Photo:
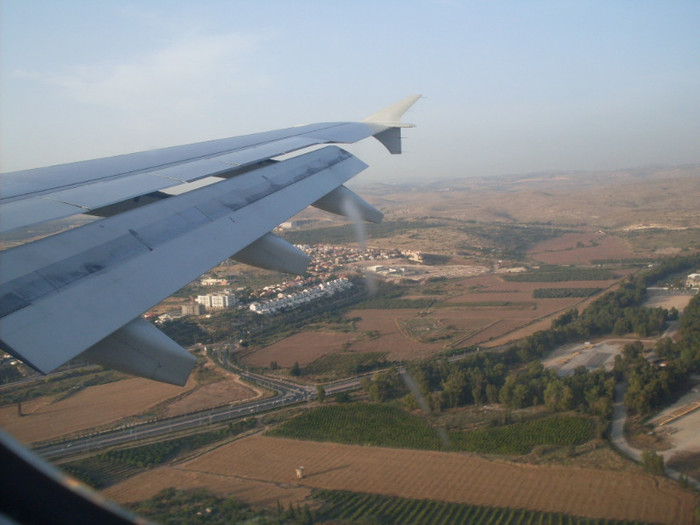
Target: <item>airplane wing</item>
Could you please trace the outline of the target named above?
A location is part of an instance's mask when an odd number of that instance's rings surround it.
[[[401,116],[420,96],[411,96],[359,122],[323,123],[0,175],[0,233],[81,214],[93,215],[100,218],[88,224],[0,252],[0,347],[44,374],[78,356],[106,366],[156,380],[183,385],[195,363],[195,358],[139,315],[230,256],[249,264],[292,273],[303,273],[309,261],[305,254],[271,232],[273,228],[310,205],[345,216],[349,201],[365,220],[380,222],[382,214],[342,184],[368,166],[334,143],[352,143],[374,135],[393,153],[401,153],[400,127],[411,126],[400,122]]]

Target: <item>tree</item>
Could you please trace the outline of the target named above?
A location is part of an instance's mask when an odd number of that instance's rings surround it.
[[[467,374],[461,368],[455,367],[443,383],[443,390],[446,406],[451,407],[455,407],[460,406],[466,403],[468,395],[468,390],[469,384],[467,378]]]
[[[290,374],[293,376],[297,377],[301,375],[301,369],[299,364],[296,360],[295,362],[290,370]]]
[[[317,385],[316,389],[317,391],[317,396],[320,403],[323,403],[326,397],[326,393],[324,387],[321,385]]]
[[[547,385],[544,394],[544,403],[549,410],[556,411],[563,411],[571,409],[573,406],[574,395],[570,387],[558,379],[552,379]]]
[[[351,398],[348,392],[344,391],[345,392],[340,392],[336,394],[335,394],[334,398],[337,403],[347,403],[351,402]]]
[[[521,383],[516,385],[513,391],[513,394],[511,406],[517,409],[522,408],[528,405],[529,398],[530,392],[527,386]]]
[[[494,404],[498,402],[498,388],[496,385],[489,383],[486,387],[486,397],[489,404]]]
[[[396,397],[404,395],[406,390],[396,369],[392,369],[383,373],[377,374],[373,380],[368,378],[362,381],[362,386],[372,402],[384,402]]]
[[[642,452],[642,465],[645,470],[650,473],[656,475],[664,475],[664,457],[651,450],[647,450]]]

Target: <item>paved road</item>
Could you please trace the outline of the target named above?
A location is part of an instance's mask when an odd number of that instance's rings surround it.
[[[614,446],[625,455],[636,461],[641,461],[641,451],[631,447],[626,440],[624,436],[624,427],[627,416],[627,412],[624,403],[624,396],[627,385],[626,381],[616,384],[613,409],[613,415],[610,438]]]
[[[627,415],[623,400],[627,385],[626,381],[616,384],[610,439],[613,445],[622,453],[628,457],[641,463],[642,451],[635,448],[631,447],[624,437],[624,426],[626,421]],[[665,467],[665,474],[673,479],[680,480],[683,475],[679,471]],[[698,489],[700,489],[700,482],[692,478],[687,478],[688,483]]]
[[[242,373],[242,378],[277,392],[273,397],[232,406],[228,405],[175,417],[126,426],[116,429],[71,439],[34,445],[32,449],[46,459],[57,459],[68,456],[172,433],[201,426],[224,422],[238,418],[251,416],[265,411],[312,399],[316,395],[310,389],[279,380],[267,378],[256,374]]]
[[[184,415],[125,426],[108,431],[82,436],[72,439],[47,442],[33,445],[32,449],[44,458],[53,460],[146,439],[207,425],[224,422],[244,417],[249,417],[260,413],[316,398],[316,389],[281,380],[247,372],[239,372],[242,379],[277,392],[274,397],[236,405],[228,405]],[[326,385],[326,393],[334,393],[357,389],[361,383],[359,377]]]

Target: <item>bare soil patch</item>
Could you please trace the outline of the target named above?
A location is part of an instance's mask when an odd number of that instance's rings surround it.
[[[302,368],[323,355],[341,350],[342,344],[354,340],[355,334],[349,333],[317,332],[301,332],[293,335],[266,347],[255,351],[246,356],[242,359],[243,363],[252,366],[268,367],[271,361],[275,361],[282,367],[291,367],[297,361]]]
[[[604,470],[521,464],[489,460],[468,454],[381,448],[298,441],[260,436],[254,436],[232,442],[176,467],[167,467],[135,477],[105,490],[106,495],[122,503],[144,499],[169,486],[190,486],[195,481],[215,493],[225,493],[233,486],[241,499],[254,505],[276,504],[277,494],[303,490],[288,498],[306,498],[310,488],[339,489],[483,505],[510,507],[566,513],[594,518],[640,520],[663,523],[691,523],[696,497],[669,480],[644,474]],[[299,466],[305,467],[305,479],[297,480],[294,469]]]
[[[311,498],[311,488],[303,486],[264,480],[253,479],[233,474],[220,474],[203,472],[177,466],[155,468],[108,488],[102,492],[108,498],[119,503],[135,502],[150,498],[164,488],[173,487],[184,490],[191,489],[205,489],[219,496],[229,496],[258,507],[276,508],[278,502],[286,508],[291,504],[300,504]]]
[[[667,461],[666,466],[679,472],[695,479],[696,480],[700,479],[700,451],[692,452],[685,451],[674,455]]]
[[[433,353],[441,352],[445,346],[441,343],[422,343],[412,338],[406,331],[402,329],[401,322],[405,322],[418,314],[420,310],[414,309],[402,309],[372,310],[367,309],[363,310],[353,310],[346,315],[351,318],[356,317],[362,318],[356,325],[359,330],[377,331],[378,337],[371,339],[364,339],[360,341],[353,342],[351,347],[353,351],[362,352],[387,352],[387,360],[403,360],[427,357]]]
[[[184,414],[226,404],[239,403],[264,396],[264,392],[260,389],[242,382],[237,375],[217,370],[216,373],[222,376],[222,380],[197,387],[186,395],[168,404],[164,415],[168,417]]]
[[[689,295],[657,295],[653,294],[644,302],[644,306],[651,308],[661,307],[667,309],[674,307],[679,311],[682,312],[691,300],[693,296]]]
[[[116,382],[89,387],[74,395],[60,401],[54,401],[55,397],[42,397],[22,404],[22,412],[25,416],[19,416],[17,406],[8,406],[0,408],[0,426],[21,441],[28,443],[56,438],[62,436],[113,423],[123,418],[144,412],[166,400],[179,395],[194,388],[196,383],[191,377],[184,388],[141,378],[131,378]]]

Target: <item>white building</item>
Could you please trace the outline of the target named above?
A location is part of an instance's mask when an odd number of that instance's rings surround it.
[[[223,293],[219,294],[213,294],[199,295],[195,301],[204,306],[207,310],[214,309],[225,309],[236,305],[237,301],[234,295]]]
[[[330,296],[353,287],[352,283],[348,279],[340,278],[335,280],[326,282],[313,287],[306,289],[294,294],[278,294],[278,298],[267,301],[263,303],[257,302],[249,304],[249,309],[254,312],[260,314],[272,314],[284,309],[292,309],[308,303],[325,296]]]

